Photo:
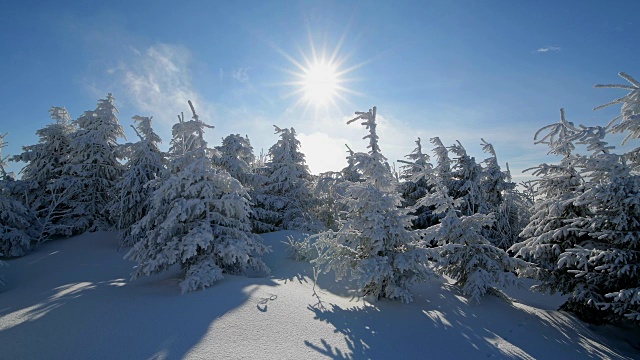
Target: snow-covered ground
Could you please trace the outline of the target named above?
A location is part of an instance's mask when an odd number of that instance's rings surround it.
[[[562,303],[562,297],[533,293],[525,289],[512,289],[507,292],[512,301],[492,295],[487,296],[479,303],[469,303],[447,280],[434,280],[415,289],[416,300],[409,304],[386,301],[369,304],[350,294],[346,283],[336,283],[331,275],[320,275],[316,289],[319,298],[314,296],[313,271],[311,265],[287,259],[283,242],[287,235],[301,236],[293,232],[280,232],[263,235],[264,241],[275,250],[264,258],[273,273],[267,278],[230,276],[207,290],[181,295],[177,282],[178,270],[130,282],[133,263],[122,259],[126,249],[118,251],[114,233],[100,232],[46,243],[28,256],[9,261],[9,267],[0,268],[7,282],[0,295],[0,359],[165,359],[188,358],[217,359],[308,359],[316,358],[441,359],[519,358],[530,359],[640,358],[640,332],[608,326],[598,327],[586,325],[570,314],[554,310]]]

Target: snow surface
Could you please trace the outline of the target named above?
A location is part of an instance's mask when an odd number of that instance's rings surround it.
[[[389,358],[420,359],[539,358],[543,359],[640,358],[640,332],[611,326],[597,327],[586,325],[570,314],[554,310],[563,302],[562,297],[533,293],[526,289],[510,289],[507,293],[512,302],[493,295],[486,296],[480,303],[469,303],[448,280],[430,281],[414,289],[415,301],[409,304],[389,301],[367,304],[347,290],[348,283],[336,283],[331,274],[320,275],[317,288],[324,310],[314,295],[312,265],[287,259],[284,243],[288,235],[302,237],[298,232],[282,231],[261,236],[275,250],[263,258],[273,271],[270,277],[225,276],[224,280],[206,290],[181,295],[178,285],[179,270],[133,281],[128,280],[135,264],[122,259],[126,249],[117,250],[116,233],[98,232],[46,243],[27,256],[9,262],[9,267],[0,268],[8,283],[0,294],[0,358],[7,359],[238,359]]]

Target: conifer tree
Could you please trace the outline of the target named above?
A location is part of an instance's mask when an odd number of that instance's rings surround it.
[[[403,198],[403,206],[413,209],[411,213],[416,218],[412,221],[415,229],[424,229],[434,224],[434,220],[432,212],[428,207],[422,206],[416,206],[417,201],[428,193],[431,187],[429,184],[434,175],[433,166],[429,162],[430,158],[429,155],[422,152],[422,147],[421,140],[419,137],[416,142],[417,147],[409,154],[404,156],[410,160],[399,160],[402,164],[400,178],[405,180],[399,184],[401,193]]]
[[[208,148],[203,136],[205,127],[211,127],[202,122],[189,101],[193,114],[193,119],[189,121],[180,120],[173,128],[173,138],[170,150],[168,168],[156,182],[148,211],[139,222],[134,225],[131,232],[133,237],[139,239],[125,257],[139,263],[132,278],[159,273],[178,263],[182,270],[179,286],[185,292],[208,287],[223,277],[223,273],[241,274],[250,269],[265,273],[269,270],[259,257],[268,250],[257,235],[251,233],[249,216],[250,212],[248,193],[239,181],[213,164],[212,156],[218,156],[214,150]]]
[[[429,251],[418,246],[420,239],[419,233],[411,229],[411,217],[406,209],[401,208],[401,197],[397,189],[397,180],[392,174],[386,159],[380,151],[376,129],[376,107],[366,112],[355,112],[358,116],[347,123],[360,120],[370,133],[363,138],[369,140],[368,153],[353,153],[353,165],[362,175],[363,182],[348,182],[345,190],[344,205],[348,210],[337,231],[330,230],[311,237],[316,240],[320,256],[314,261],[326,271],[334,271],[337,279],[348,276],[356,281],[359,289],[363,295],[373,299],[385,298],[401,300],[407,302],[412,300],[411,288],[416,283],[425,279],[431,272],[427,265]]]
[[[0,134],[0,257],[14,257],[23,256],[31,250],[32,246],[32,241],[36,235],[36,221],[34,213],[23,203],[24,198],[18,195],[24,191],[17,191],[15,188],[21,184],[13,178],[13,176],[5,171],[7,156],[2,157],[2,150],[7,144],[5,140],[6,134]],[[4,264],[0,260],[0,265]]]
[[[563,308],[573,311],[585,320],[596,323],[601,321],[616,322],[628,320],[640,323],[640,238],[640,176],[637,171],[638,148],[621,155],[615,154],[604,139],[607,132],[628,133],[623,143],[638,138],[638,117],[640,113],[640,83],[627,74],[621,73],[621,77],[625,78],[632,85],[601,85],[597,87],[610,87],[630,90],[627,95],[606,105],[622,103],[621,115],[610,123],[606,128],[598,126],[588,127],[582,125],[574,130],[570,140],[587,147],[591,154],[577,158],[577,167],[585,179],[584,190],[574,200],[574,205],[587,207],[587,211],[569,222],[570,226],[587,239],[584,243],[566,250],[559,257],[557,267],[574,275],[576,284]]]
[[[115,185],[122,174],[123,168],[120,162],[121,158],[118,149],[117,139],[125,136],[116,116],[118,111],[114,104],[115,100],[112,95],[108,94],[107,98],[98,101],[98,105],[94,111],[87,111],[75,121],[78,127],[77,131],[72,134],[69,149],[68,161],[63,171],[64,175],[52,185],[53,191],[63,191],[69,188],[68,200],[65,205],[73,210],[60,220],[70,229],[70,233],[80,233],[86,231],[105,230],[111,228],[111,221],[108,211],[108,206],[115,196]]]
[[[564,109],[561,109],[561,117],[558,123],[543,127],[535,135],[536,144],[546,144],[550,149],[549,153],[563,157],[558,164],[542,164],[533,169],[533,175],[538,177],[536,194],[537,200],[533,207],[531,219],[520,235],[525,240],[510,247],[516,256],[538,265],[534,278],[541,281],[539,285],[532,287],[538,290],[571,294],[566,304],[577,304],[572,294],[580,285],[581,279],[576,278],[567,268],[558,266],[560,256],[571,249],[586,246],[590,241],[589,237],[571,225],[572,221],[589,213],[587,206],[577,204],[576,199],[584,192],[585,180],[577,168],[582,156],[574,155],[575,145],[573,141],[579,129],[572,123],[565,119]]]
[[[39,138],[38,144],[23,147],[23,153],[15,156],[10,160],[24,162],[25,166],[21,170],[21,179],[27,182],[29,190],[28,206],[37,211],[41,211],[52,203],[50,187],[50,183],[60,178],[66,165],[71,139],[71,135],[75,130],[68,112],[64,107],[53,107],[49,110],[51,118],[54,122],[36,132]]]
[[[440,183],[450,191],[454,186],[453,182],[452,165],[452,161],[449,155],[449,151],[444,145],[439,137],[435,137],[430,139],[430,141],[434,147],[432,151],[434,154],[436,163],[434,169],[433,174],[435,178],[439,179]]]
[[[75,128],[66,109],[61,107],[53,107],[49,110],[51,118],[54,122],[36,132],[39,138],[38,144],[23,146],[23,153],[13,157],[11,161],[20,161],[26,163],[21,172],[25,190],[25,205],[34,211],[38,219],[39,234],[34,241],[41,242],[53,235],[69,235],[69,228],[59,221],[72,210],[65,204],[68,200],[72,189],[57,187],[56,185],[63,175],[68,162],[71,136]]]
[[[233,177],[237,179],[249,190],[253,189],[256,185],[256,180],[252,170],[253,165],[256,159],[250,142],[247,136],[243,137],[238,134],[231,134],[222,139],[222,145],[215,147],[221,156],[212,158],[216,165],[224,169]]]
[[[341,170],[341,176],[345,181],[354,182],[359,182],[363,180],[355,165],[354,151],[347,145],[345,144],[347,150],[348,156],[346,157],[347,161],[347,166]]]
[[[148,212],[151,195],[155,189],[150,182],[158,177],[164,166],[164,156],[157,145],[161,142],[160,137],[155,133],[151,125],[151,117],[142,117],[137,115],[132,118],[137,125],[132,127],[139,138],[139,142],[124,145],[127,160],[126,170],[115,186],[118,195],[110,205],[110,211],[115,223],[115,228],[119,230],[118,237],[121,246],[130,246],[134,244],[135,240],[131,234],[132,226],[137,222]]]
[[[315,205],[313,195],[311,191],[311,183],[313,178],[305,161],[305,156],[300,150],[300,143],[296,136],[295,129],[280,128],[274,125],[276,134],[280,134],[280,140],[269,149],[270,160],[266,163],[266,179],[255,199],[257,207],[264,210],[263,217],[269,218],[275,229],[290,229],[307,230],[315,228],[319,225],[313,215],[312,210]]]
[[[467,154],[466,150],[458,140],[457,143],[449,147],[449,151],[458,156],[453,159],[451,188],[449,190],[453,198],[457,199],[461,199],[459,209],[463,215],[472,215],[479,212],[483,205],[483,196],[480,183],[482,174],[482,169],[475,159]]]
[[[464,295],[478,302],[491,288],[502,287],[517,284],[516,272],[527,273],[530,266],[523,260],[510,257],[504,250],[496,247],[482,235],[484,228],[492,226],[495,220],[493,214],[484,214],[478,213],[461,217],[457,210],[464,198],[454,199],[448,194],[448,190],[437,178],[434,182],[434,191],[418,201],[425,206],[433,207],[435,213],[442,214],[439,224],[427,228],[424,233],[424,242],[437,245],[436,249],[439,254],[437,265],[437,271],[454,279]]]
[[[482,196],[482,200],[480,204],[479,212],[485,214],[494,214],[496,220],[494,224],[484,232],[485,237],[495,245],[505,250],[520,240],[518,236],[528,221],[528,210],[519,208],[528,205],[523,203],[516,189],[516,184],[512,182],[509,170],[503,171],[498,163],[497,156],[493,145],[481,138],[483,150],[490,155],[483,162],[483,164],[480,182],[480,191]]]

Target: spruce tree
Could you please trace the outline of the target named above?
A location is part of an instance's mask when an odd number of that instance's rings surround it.
[[[420,238],[419,233],[411,229],[411,217],[406,209],[401,208],[401,197],[397,189],[397,180],[392,174],[386,159],[380,151],[376,129],[376,107],[366,112],[355,112],[358,116],[347,123],[360,120],[370,133],[363,138],[369,140],[368,153],[356,153],[352,154],[354,167],[362,174],[363,182],[348,182],[345,190],[344,205],[347,210],[345,218],[340,220],[339,230],[335,231],[330,230],[311,237],[316,240],[320,256],[314,261],[326,271],[334,271],[337,279],[348,277],[355,280],[361,294],[372,299],[387,298],[410,302],[413,298],[411,291],[413,285],[429,276],[431,272],[427,265],[429,252],[419,246]]]
[[[37,212],[49,206],[51,199],[50,183],[60,178],[67,163],[71,136],[75,129],[67,110],[62,107],[53,107],[49,110],[51,119],[55,122],[35,132],[39,138],[38,144],[23,146],[23,153],[12,157],[11,161],[20,161],[26,163],[21,172],[21,179],[28,183],[29,190],[28,205]]]
[[[581,305],[577,297],[582,280],[576,277],[567,267],[559,266],[561,256],[572,249],[588,246],[591,240],[589,236],[570,224],[577,218],[588,216],[590,209],[582,204],[576,203],[576,199],[584,192],[586,181],[578,169],[583,157],[574,153],[575,149],[574,139],[579,130],[573,123],[566,120],[564,110],[562,109],[559,123],[543,127],[535,135],[536,144],[546,144],[550,149],[549,154],[563,156],[558,164],[542,164],[533,169],[533,175],[538,176],[536,195],[537,200],[534,205],[531,219],[520,235],[524,240],[513,245],[510,249],[515,255],[538,265],[534,275],[535,279],[540,280],[540,284],[532,288],[542,291],[558,292],[569,294],[569,298],[562,308],[575,310]],[[586,316],[588,312],[584,309],[577,313]],[[597,311],[593,303],[590,311]]]
[[[449,147],[449,151],[456,155],[452,163],[452,179],[450,191],[453,198],[457,199],[461,199],[459,209],[463,215],[472,215],[480,212],[484,202],[481,184],[482,168],[476,161],[474,157],[469,156],[466,150],[458,140],[457,143]]]
[[[117,196],[115,186],[123,172],[117,139],[125,136],[116,116],[118,111],[114,104],[115,100],[112,95],[108,94],[107,98],[98,101],[98,105],[94,111],[87,111],[74,122],[78,127],[77,131],[72,134],[69,149],[68,161],[63,171],[63,176],[52,185],[53,191],[64,191],[69,188],[68,200],[65,205],[72,210],[60,221],[70,228],[70,232],[75,234],[87,231],[106,230],[111,228],[112,222],[109,215],[108,208],[113,198]]]
[[[70,228],[59,221],[72,210],[65,204],[69,199],[72,189],[58,187],[57,184],[64,174],[64,170],[67,165],[72,133],[76,130],[66,109],[61,107],[53,107],[49,110],[51,119],[55,121],[36,132],[39,138],[38,144],[23,146],[23,152],[13,157],[11,161],[20,161],[26,163],[21,172],[23,181],[27,189],[25,205],[34,211],[38,219],[39,234],[35,241],[40,242],[54,235],[69,235]]]
[[[256,194],[256,204],[259,209],[263,209],[263,218],[267,218],[276,229],[288,229],[309,230],[317,228],[319,224],[312,211],[315,205],[313,195],[311,191],[311,183],[313,178],[306,163],[304,154],[300,150],[300,143],[293,128],[288,129],[275,126],[275,133],[281,137],[269,150],[270,159],[266,164],[266,178],[261,187],[261,191]]]
[[[128,160],[125,166],[126,170],[115,186],[117,195],[110,205],[110,212],[114,221],[115,227],[119,232],[118,239],[121,246],[130,246],[134,244],[136,239],[131,234],[132,226],[137,222],[148,212],[151,194],[155,191],[151,181],[157,178],[164,166],[164,156],[157,145],[161,142],[160,137],[155,133],[151,125],[151,117],[142,117],[137,115],[132,118],[137,125],[132,127],[139,138],[138,142],[124,145],[125,156]]]
[[[26,189],[18,189],[23,183],[15,180],[11,174],[5,171],[7,156],[2,157],[2,149],[8,144],[5,140],[6,134],[0,134],[0,257],[15,257],[22,256],[29,252],[32,248],[32,242],[37,234],[37,224],[34,213],[24,203],[25,199],[23,195]],[[0,260],[0,265],[4,264]]]
[[[442,214],[439,224],[427,228],[424,233],[424,241],[437,246],[434,250],[438,251],[437,271],[454,279],[464,295],[475,301],[479,301],[487,292],[493,288],[517,284],[517,280],[515,273],[528,273],[529,265],[523,260],[510,257],[505,251],[495,246],[483,236],[483,229],[492,225],[495,221],[494,215],[478,213],[470,215],[460,215],[458,209],[463,198],[454,199],[449,195],[448,190],[437,178],[433,183],[433,192],[418,200],[422,205],[433,207],[435,213]]]
[[[205,127],[211,127],[202,122],[189,101],[193,114],[193,119],[189,121],[180,120],[173,128],[173,138],[170,150],[168,167],[155,182],[155,190],[152,195],[148,211],[133,227],[131,233],[138,241],[125,257],[139,263],[132,278],[159,273],[177,263],[183,271],[179,284],[182,291],[186,292],[208,287],[223,277],[223,273],[241,274],[252,268],[265,274],[269,271],[259,257],[268,250],[257,235],[251,234],[249,195],[241,183],[226,171],[214,165],[212,157],[217,155],[215,150],[208,148],[203,136]]]
[[[405,156],[408,160],[399,160],[402,164],[400,178],[404,181],[399,184],[400,189],[403,199],[403,206],[412,209],[411,214],[416,217],[413,221],[414,228],[419,229],[423,229],[434,224],[434,217],[430,208],[423,206],[416,206],[417,201],[430,192],[430,188],[429,184],[434,175],[433,166],[429,162],[430,158],[429,155],[422,152],[421,138],[416,139],[416,148],[409,154]]]
[[[527,211],[519,208],[519,206],[527,206],[521,202],[516,189],[516,184],[511,181],[510,173],[507,166],[507,171],[502,171],[497,159],[497,156],[493,145],[481,138],[483,150],[490,156],[483,161],[482,171],[480,181],[480,190],[482,197],[482,201],[479,208],[479,212],[485,214],[494,214],[496,222],[484,232],[485,237],[495,245],[505,250],[520,240],[518,236],[528,221]]]

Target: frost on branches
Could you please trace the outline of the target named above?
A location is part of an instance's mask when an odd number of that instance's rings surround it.
[[[18,183],[11,175],[5,172],[6,161],[7,157],[2,157],[2,150],[7,144],[4,139],[7,134],[0,135],[0,257],[15,257],[22,256],[31,250],[32,245],[32,241],[36,235],[34,228],[36,223],[34,213],[20,201],[21,196],[16,196],[16,187]]]
[[[374,299],[384,298],[395,299],[407,302],[412,300],[411,288],[414,284],[427,278],[433,272],[427,267],[429,251],[419,247],[420,235],[411,228],[411,217],[406,209],[400,208],[402,198],[397,190],[397,182],[379,148],[375,121],[376,107],[368,112],[357,112],[357,117],[349,122],[360,120],[370,133],[363,139],[369,139],[369,153],[356,153],[352,154],[354,167],[362,174],[363,181],[348,183],[343,201],[347,211],[344,219],[340,220],[339,231],[327,231],[311,237],[315,241],[319,251],[319,257],[314,261],[323,268],[325,272],[334,271],[336,278],[350,277],[356,281],[359,289],[364,296]]]
[[[115,224],[115,228],[119,230],[118,237],[121,246],[132,246],[135,242],[135,238],[131,235],[132,226],[148,212],[150,199],[154,189],[150,182],[156,178],[162,170],[164,165],[164,156],[157,146],[161,141],[160,137],[153,131],[150,117],[142,117],[137,115],[132,118],[138,124],[133,128],[140,140],[136,143],[124,145],[125,156],[128,160],[125,172],[115,186],[117,196],[109,207]]]
[[[78,127],[77,131],[72,134],[69,149],[68,161],[63,171],[64,175],[52,185],[54,191],[61,192],[69,191],[66,206],[72,210],[61,220],[69,229],[68,235],[86,231],[105,230],[111,228],[111,223],[108,212],[108,207],[115,195],[115,184],[120,179],[123,170],[118,152],[117,139],[125,136],[116,116],[118,111],[114,104],[115,99],[109,93],[106,99],[99,100],[97,107],[94,111],[87,111],[75,121]]]
[[[249,199],[246,189],[226,171],[215,166],[212,161],[213,151],[208,148],[203,136],[205,124],[199,119],[192,106],[193,120],[180,122],[173,127],[173,138],[169,156],[168,168],[156,182],[147,214],[132,227],[132,237],[139,239],[125,257],[139,263],[132,278],[159,273],[178,263],[183,271],[179,284],[183,293],[208,287],[223,277],[222,273],[241,274],[250,269],[264,273],[269,271],[259,257],[268,250],[257,235],[251,233],[249,216],[250,212]]]

